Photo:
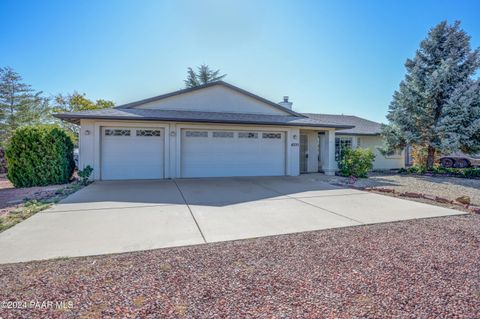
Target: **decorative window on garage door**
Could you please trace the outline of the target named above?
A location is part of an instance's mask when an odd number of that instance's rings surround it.
[[[161,136],[161,132],[160,130],[144,129],[139,129],[141,130],[136,130],[136,136],[149,136],[159,137]]]
[[[256,139],[258,138],[258,133],[254,132],[239,132],[238,135],[239,138],[243,138]]]
[[[105,136],[130,136],[130,130],[128,129],[105,129]]]
[[[234,136],[234,132],[222,131],[216,131],[218,132],[213,132],[213,137],[216,138],[233,138]]]
[[[186,131],[186,137],[208,137],[208,132],[206,131]]]
[[[262,138],[265,139],[281,139],[281,133],[262,133]]]

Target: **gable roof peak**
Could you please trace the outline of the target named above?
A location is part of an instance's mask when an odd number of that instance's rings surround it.
[[[120,109],[134,108],[137,106],[147,103],[153,102],[168,98],[174,96],[188,93],[214,86],[219,85],[223,86],[242,94],[274,107],[291,115],[299,117],[308,117],[300,113],[294,111],[288,108],[252,93],[224,81],[220,80],[200,85],[195,87],[182,89],[168,93],[145,99],[144,99],[114,107]]]

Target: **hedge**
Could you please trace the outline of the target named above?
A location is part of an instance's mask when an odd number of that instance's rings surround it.
[[[15,130],[7,146],[6,153],[8,169],[7,177],[13,183],[15,187],[21,187],[42,186],[54,184],[61,184],[69,182],[75,167],[73,156],[73,145],[71,137],[60,127],[53,125],[40,125],[23,127]]]

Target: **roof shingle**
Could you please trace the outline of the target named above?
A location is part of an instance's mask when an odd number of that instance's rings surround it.
[[[247,124],[266,125],[274,125],[297,126],[315,127],[345,129],[352,129],[353,125],[343,123],[333,120],[333,121],[326,119],[322,120],[318,120],[314,118],[294,116],[271,115],[257,114],[234,113],[214,112],[185,111],[169,110],[149,109],[127,108],[111,108],[109,109],[89,110],[80,112],[60,113],[54,114],[55,117],[78,124],[80,119],[96,119],[119,120],[165,121],[193,122],[212,123]]]
[[[337,132],[337,134],[348,135],[380,135],[381,131],[381,123],[376,122],[355,116],[349,115],[322,114],[309,113],[302,113],[305,115],[320,122],[341,123],[345,125],[350,125],[355,127]]]

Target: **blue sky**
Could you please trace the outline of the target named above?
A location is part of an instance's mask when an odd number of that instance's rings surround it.
[[[480,46],[480,1],[278,1],[251,0],[233,1],[119,1],[19,1],[1,0],[0,5],[0,66],[11,66],[22,75],[27,83],[49,95],[77,91],[86,93],[88,97],[110,99],[120,104],[182,88],[187,68],[205,63],[228,74],[226,81],[276,102],[280,101],[283,95],[289,95],[295,110],[305,112],[353,114],[384,122],[391,96],[405,74],[404,63],[407,57],[411,57],[429,29],[442,20],[461,20],[463,28],[471,35],[473,48]]]

